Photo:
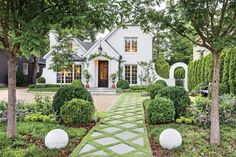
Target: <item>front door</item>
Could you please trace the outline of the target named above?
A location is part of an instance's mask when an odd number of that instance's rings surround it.
[[[98,66],[98,87],[108,87],[108,61],[99,61]]]

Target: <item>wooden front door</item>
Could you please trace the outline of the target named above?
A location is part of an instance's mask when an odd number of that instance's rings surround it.
[[[98,66],[98,87],[108,87],[108,61],[99,61]]]

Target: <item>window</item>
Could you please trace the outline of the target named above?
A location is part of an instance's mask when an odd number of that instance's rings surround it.
[[[72,83],[73,80],[77,80],[79,79],[80,81],[81,77],[81,65],[72,65],[74,66],[70,66],[69,68],[62,72],[57,72],[57,83]]]
[[[38,74],[40,71],[40,66],[38,66],[37,71]]]
[[[74,80],[80,80],[81,78],[81,65],[74,65]]]
[[[24,75],[28,75],[28,63],[23,63],[23,73]]]
[[[129,81],[129,84],[137,84],[137,65],[125,65],[125,79]]]
[[[137,38],[135,37],[131,37],[133,38],[125,38],[125,52],[137,52]]]

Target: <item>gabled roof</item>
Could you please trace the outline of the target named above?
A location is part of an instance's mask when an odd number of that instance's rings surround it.
[[[87,51],[96,43],[94,42],[84,42],[77,38],[75,39],[81,44],[79,45],[83,46],[83,49],[84,47]]]
[[[97,46],[99,46],[97,45],[102,43],[106,46],[111,50],[110,53],[111,51],[114,55],[119,56],[121,55],[114,49],[114,48],[110,46],[110,44],[106,42],[103,38],[99,38],[101,39],[97,40],[95,44],[88,50],[86,54],[82,55],[85,56],[86,56],[91,53],[93,49]]]

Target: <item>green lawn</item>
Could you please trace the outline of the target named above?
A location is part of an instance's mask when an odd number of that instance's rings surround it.
[[[154,141],[156,145],[157,149],[157,154],[161,156],[188,157],[186,156],[197,157],[201,156],[204,157],[219,157],[223,156],[228,157],[235,157],[236,155],[236,125],[235,127],[223,125],[221,125],[221,139],[222,139],[220,147],[210,145],[209,142],[209,129],[205,129],[197,127],[197,126],[181,124],[165,124],[161,125],[152,125],[148,126],[148,128],[150,136]],[[172,128],[176,129],[181,133],[183,140],[182,146],[178,149],[172,151],[168,151],[161,148],[159,144],[159,136],[162,131],[167,128]]]
[[[62,125],[54,124],[50,123],[32,122],[18,122],[17,125],[17,137],[14,139],[9,140],[6,136],[6,124],[1,123],[0,128],[0,156],[3,157],[32,157],[30,156],[38,157],[42,157],[55,156],[59,157],[62,156],[66,156],[71,153],[81,140],[86,134],[86,129],[82,128],[69,128]],[[69,137],[69,143],[65,149],[59,150],[49,150],[45,147],[44,140],[45,136],[50,130],[60,128],[65,130],[68,133]]]

